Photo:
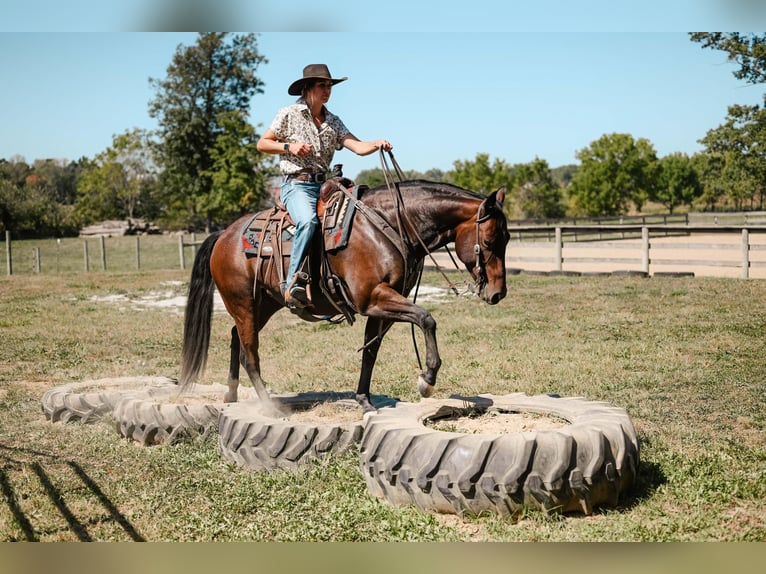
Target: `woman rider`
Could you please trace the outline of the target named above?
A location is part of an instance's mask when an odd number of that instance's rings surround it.
[[[306,291],[307,276],[298,270],[318,223],[316,205],[321,185],[330,169],[335,151],[344,147],[361,156],[370,154],[379,149],[388,151],[393,148],[387,140],[361,141],[350,132],[339,117],[329,111],[326,106],[331,96],[332,87],[348,78],[333,78],[325,64],[310,64],[303,69],[303,77],[289,85],[288,95],[301,96],[295,103],[279,110],[270,126],[257,143],[257,149],[262,152],[281,155],[279,165],[282,177],[281,199],[296,226],[284,291],[285,301],[288,306],[299,308],[307,306],[309,302]]]

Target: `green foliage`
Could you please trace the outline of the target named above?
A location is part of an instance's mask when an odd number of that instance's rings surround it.
[[[130,219],[147,215],[146,210],[152,203],[151,197],[155,188],[156,176],[148,131],[135,128],[113,137],[113,145],[98,155],[90,166],[85,169],[78,182],[78,199],[76,209],[81,221],[85,224],[107,219]]]
[[[219,114],[218,122],[222,129],[210,151],[212,163],[210,169],[202,171],[202,175],[211,180],[211,189],[208,195],[198,197],[196,212],[208,213],[212,219],[222,222],[230,222],[242,213],[256,211],[263,206],[268,196],[266,183],[271,172],[270,167],[273,163],[264,154],[260,154],[256,148],[258,136],[253,126],[247,122],[245,115],[239,111],[230,111]]]
[[[743,79],[752,84],[766,83],[766,35],[750,34],[735,32],[731,33],[715,32],[710,33],[696,32],[690,34],[691,40],[699,43],[705,48],[721,50],[727,52],[729,61],[734,62],[739,65],[739,69],[732,74],[738,79]]]
[[[502,187],[510,190],[513,186],[513,179],[511,166],[501,159],[497,157],[490,165],[489,154],[483,153],[478,153],[474,161],[466,160],[458,160],[453,163],[453,169],[449,173],[449,177],[455,185],[487,195]]]
[[[618,215],[627,213],[633,204],[639,211],[648,198],[655,182],[657,157],[652,144],[644,138],[635,140],[630,134],[605,134],[605,135],[577,153],[577,157],[581,162],[581,167],[573,177],[569,192],[573,199],[576,212],[587,215]]]
[[[563,203],[561,187],[555,182],[547,161],[537,158],[533,162],[515,166],[515,187],[514,200],[517,210],[522,218],[530,219],[559,218],[565,216],[565,207]]]
[[[676,153],[664,157],[659,160],[656,184],[651,194],[651,199],[662,203],[672,215],[675,208],[681,205],[691,205],[702,193],[702,184],[693,162],[686,154]]]
[[[10,231],[18,236],[36,236],[65,235],[75,233],[78,226],[72,205],[74,194],[74,183],[81,170],[81,162],[72,162],[68,163],[56,160],[37,160],[30,167],[22,158],[14,158],[10,161],[0,159],[0,231]]]
[[[364,169],[354,178],[355,184],[364,184],[373,187],[386,184],[386,180],[382,168]],[[434,168],[423,173],[416,170],[404,170],[404,180],[413,180],[417,179],[440,182],[446,182],[450,181],[447,175],[441,170]],[[396,177],[394,174],[394,180],[397,181]]]
[[[202,225],[208,230],[222,212],[227,214],[238,208],[239,201],[224,206],[221,202],[232,200],[231,190],[241,188],[241,182],[249,177],[241,171],[253,170],[251,165],[238,159],[226,167],[224,157],[231,156],[230,139],[256,134],[243,134],[241,125],[234,130],[232,119],[231,112],[248,113],[252,96],[262,92],[263,83],[255,74],[258,66],[267,60],[258,52],[255,34],[234,35],[230,41],[227,33],[201,33],[195,45],[187,47],[179,46],[163,80],[151,79],[157,95],[150,103],[149,114],[159,122],[158,161],[162,170],[161,182],[168,220],[187,221],[193,226]],[[240,172],[235,178],[233,171]]]
[[[735,209],[741,209],[747,206],[763,209],[766,190],[766,108],[755,106],[733,105],[728,108],[728,114],[725,122],[716,128],[708,131],[705,137],[699,141],[705,146],[705,154],[708,158],[704,179],[705,185],[716,191],[716,197],[726,195]]]

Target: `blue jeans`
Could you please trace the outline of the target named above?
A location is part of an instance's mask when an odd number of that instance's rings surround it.
[[[297,181],[284,181],[281,186],[281,199],[296,226],[293,242],[289,266],[286,278],[286,286],[290,285],[301,261],[306,253],[313,236],[315,230],[319,223],[316,213],[316,206],[321,184]]]

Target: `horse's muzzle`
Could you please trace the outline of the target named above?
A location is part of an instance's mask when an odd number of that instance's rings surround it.
[[[488,285],[484,285],[480,293],[481,297],[484,301],[490,305],[494,305],[498,303],[507,295],[507,289],[504,285],[500,290],[495,289],[491,289]]]

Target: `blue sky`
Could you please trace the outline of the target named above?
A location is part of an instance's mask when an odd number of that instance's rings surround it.
[[[433,167],[448,171],[456,160],[472,160],[480,152],[513,164],[545,159],[551,167],[577,162],[576,153],[606,133],[626,133],[652,141],[659,156],[678,151],[691,154],[701,149],[697,141],[724,121],[729,104],[762,104],[764,89],[733,78],[734,65],[726,61],[726,55],[691,42],[686,31],[518,31],[432,32],[261,32],[258,38],[259,51],[269,60],[256,71],[265,83],[265,92],[252,99],[251,119],[262,134],[278,108],[293,102],[286,89],[308,63],[326,62],[334,75],[350,78],[335,88],[329,106],[360,139],[389,139],[401,168],[425,171]],[[156,126],[148,114],[148,103],[154,93],[147,78],[163,78],[178,44],[193,45],[197,34],[116,32],[0,32],[0,78],[0,159],[20,155],[27,159],[93,157],[112,144],[112,137],[134,127],[151,129]],[[376,156],[359,157],[344,149],[334,156],[352,178],[361,170],[380,166]]]

